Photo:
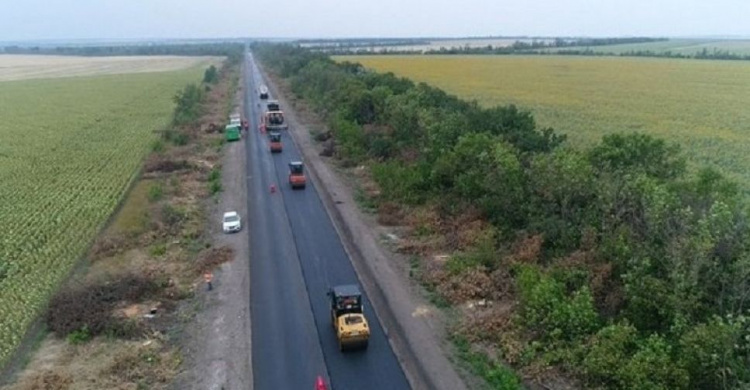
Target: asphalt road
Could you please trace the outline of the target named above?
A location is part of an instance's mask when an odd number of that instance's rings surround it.
[[[247,147],[248,197],[250,248],[252,347],[254,386],[255,390],[312,389],[316,376],[321,375],[337,390],[362,389],[395,390],[411,388],[393,352],[368,298],[364,297],[365,310],[372,332],[368,350],[340,353],[331,323],[326,293],[329,286],[360,282],[314,186],[309,179],[305,190],[291,190],[287,184],[288,162],[302,159],[289,134],[283,133],[283,153],[273,154],[269,153],[267,136],[258,132],[261,102],[255,90],[264,82],[251,56],[247,55],[245,112],[250,121],[250,131],[245,140]],[[271,184],[277,187],[276,193],[270,193]]]

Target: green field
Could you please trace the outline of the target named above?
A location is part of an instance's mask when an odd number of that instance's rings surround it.
[[[50,295],[68,274],[116,207],[124,192],[136,177],[139,166],[158,134],[170,121],[175,93],[189,82],[198,82],[205,67],[193,64],[190,68],[165,72],[12,81],[0,82],[0,220],[0,366],[6,361]]]
[[[742,183],[746,191],[750,192],[750,86],[750,63],[741,61],[678,60],[646,58],[543,56],[355,56],[336,59],[360,62],[367,67],[382,71],[388,71],[436,86],[468,99],[474,99],[485,105],[499,105],[513,103],[533,111],[540,125],[552,127],[568,135],[573,145],[586,145],[599,140],[602,134],[639,131],[662,137],[681,144],[691,161],[716,167]]]
[[[750,54],[750,40],[692,39],[671,39],[667,41],[649,42],[645,43],[593,46],[587,47],[596,52],[618,54],[635,51],[651,51],[657,53],[663,53],[668,51],[677,54],[681,54],[690,55],[695,54],[705,49],[711,52],[718,50],[729,52],[734,54],[743,55]],[[565,48],[546,49],[546,51],[555,52],[561,50],[578,50],[588,48],[586,47],[571,47]]]

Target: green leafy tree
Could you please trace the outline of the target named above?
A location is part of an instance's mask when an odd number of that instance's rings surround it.
[[[714,317],[706,323],[697,325],[682,335],[679,342],[680,360],[681,366],[689,373],[691,387],[701,389],[712,390],[739,388],[744,385],[750,384],[750,318],[743,316],[735,317],[731,316],[726,318]]]
[[[218,83],[219,79],[218,71],[216,67],[212,64],[204,73],[203,82],[209,84],[214,84]]]
[[[675,145],[668,145],[664,140],[640,133],[633,133],[629,134],[614,134],[604,136],[601,144],[590,151],[590,158],[593,164],[599,171],[642,172],[652,177],[663,179],[669,179],[676,178],[683,174],[685,169],[685,160],[679,153],[679,147]]]

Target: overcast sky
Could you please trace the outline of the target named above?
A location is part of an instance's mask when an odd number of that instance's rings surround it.
[[[0,0],[0,41],[52,39],[210,38],[221,37],[391,37],[518,35],[551,36],[663,36],[750,35],[750,0],[379,0],[58,0]]]

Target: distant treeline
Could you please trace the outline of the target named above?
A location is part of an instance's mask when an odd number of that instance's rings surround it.
[[[347,44],[323,50],[330,54],[524,54],[530,51],[541,49],[586,46],[598,46],[622,44],[633,44],[666,41],[667,38],[633,37],[627,38],[556,38],[552,39],[534,38],[530,42],[522,40],[516,40],[513,44],[506,46],[496,46],[490,45],[473,47],[468,45],[456,47],[422,50],[418,49],[410,50],[391,50],[387,48],[377,51],[370,50],[353,41]],[[422,43],[410,43],[406,41],[400,42],[401,46],[422,44],[429,45],[433,41],[427,40]],[[387,46],[397,46],[392,43]],[[370,44],[371,47],[376,45]]]
[[[633,50],[620,53],[608,52],[600,52],[587,48],[580,50],[563,50],[555,52],[535,52],[530,54],[576,55],[585,56],[610,56],[633,57],[677,58],[680,59],[697,59],[720,60],[742,60],[746,61],[750,60],[750,55],[733,53],[728,51],[715,48],[711,50],[706,48],[694,53],[684,53],[668,51],[661,52],[649,50]]]
[[[199,44],[161,44],[121,45],[87,46],[67,46],[47,47],[33,46],[29,47],[19,46],[4,46],[0,52],[8,54],[35,54],[58,55],[91,56],[124,56],[147,55],[170,55],[193,56],[224,56],[233,61],[241,60],[245,45],[241,43],[203,43]]]
[[[319,48],[351,48],[355,47],[396,46],[421,45],[429,45],[431,40],[420,38],[416,39],[404,38],[384,38],[380,39],[366,38],[355,38],[353,39],[302,39],[295,42],[301,45]]]
[[[711,49],[705,48],[693,53],[674,52],[669,50],[663,51],[643,50],[631,50],[619,53],[592,49],[592,46],[657,42],[669,40],[665,38],[612,38],[569,40],[557,38],[553,41],[543,41],[535,40],[531,42],[517,41],[508,46],[496,46],[490,45],[479,47],[466,46],[425,50],[405,50],[384,48],[380,50],[372,50],[365,48],[339,48],[323,50],[330,55],[474,55],[556,55],[642,57],[688,59],[723,60],[750,60],[750,54],[739,54],[716,48]],[[569,48],[558,50],[544,50],[551,48]]]

